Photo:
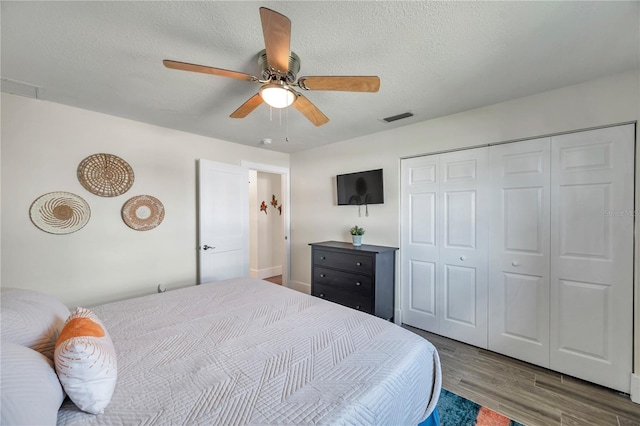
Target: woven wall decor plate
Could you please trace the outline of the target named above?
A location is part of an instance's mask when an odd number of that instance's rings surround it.
[[[98,153],[85,158],[79,165],[77,171],[77,175],[78,179],[84,188],[93,194],[104,197],[114,197],[122,194],[128,191],[134,183],[134,173],[132,168],[126,161],[119,157],[111,154],[102,153]]]
[[[88,203],[82,198],[75,194],[67,192],[52,192],[43,195],[36,199],[32,204],[30,208],[30,217],[35,226],[46,232],[53,234],[67,234],[75,232],[82,228],[88,223],[91,213]]]
[[[163,204],[156,198],[149,195],[139,195],[128,200],[124,205],[122,209],[122,217],[124,222],[132,229],[140,231],[147,231],[155,228],[164,220],[165,210]]]

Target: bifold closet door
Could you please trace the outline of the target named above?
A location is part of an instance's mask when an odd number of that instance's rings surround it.
[[[441,219],[439,229],[441,240],[439,266],[441,289],[439,296],[442,308],[441,331],[445,336],[483,348],[487,348],[487,307],[488,213],[487,205],[488,199],[488,148],[478,148],[442,154],[440,158],[440,185],[438,194],[442,208],[438,210]]]
[[[492,146],[489,150],[491,170],[491,201],[488,207],[491,213],[489,264],[489,349],[519,359],[545,367],[549,367],[549,345],[550,193],[550,137],[526,141]]]
[[[438,237],[436,216],[439,180],[439,154],[402,160],[401,167],[401,247],[402,321],[409,325],[435,333],[440,333],[439,318],[440,309],[437,305],[437,267],[439,263],[439,252],[440,238]]]
[[[556,136],[552,138],[551,281],[551,339],[550,368],[625,392],[629,392],[632,367],[633,279],[634,163],[634,124]]]
[[[488,214],[486,208],[479,208],[487,203],[487,147],[402,160],[401,194],[402,200],[401,252],[402,312],[404,323],[481,347],[487,347],[487,248]]]

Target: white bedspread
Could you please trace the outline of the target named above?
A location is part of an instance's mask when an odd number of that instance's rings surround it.
[[[118,382],[111,402],[102,415],[92,415],[81,412],[68,400],[60,407],[58,424],[224,425],[241,424],[311,424],[416,425],[433,410],[440,391],[441,377],[439,360],[435,348],[424,339],[387,321],[264,281],[248,278],[242,278],[197,286],[99,306],[92,309],[105,324],[113,340],[118,356]]]

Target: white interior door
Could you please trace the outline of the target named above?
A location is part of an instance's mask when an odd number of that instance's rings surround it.
[[[199,212],[198,222],[199,226],[199,283],[203,283],[249,275],[249,252],[248,173],[246,168],[230,164],[216,162],[200,159],[198,171],[199,186],[198,190]]]
[[[628,125],[552,137],[552,166],[551,255],[551,343],[550,368],[629,393],[632,368],[633,231],[634,125]]]
[[[439,154],[402,160],[401,167],[401,243],[402,322],[421,329],[440,334],[439,309],[437,305],[437,267],[439,263],[439,250],[440,240],[437,234],[438,223],[436,222],[439,170]]]
[[[482,347],[487,346],[487,236],[488,220],[486,210],[479,209],[479,205],[486,202],[486,177],[487,147],[450,153],[426,156],[403,160],[401,167],[401,208],[402,212],[401,241],[402,321],[406,324]]]
[[[550,137],[494,146],[489,147],[491,171],[491,201],[488,207],[491,217],[489,267],[489,349],[545,367],[549,367],[549,316],[550,166]]]
[[[488,190],[487,186],[488,164],[488,148],[478,148],[444,154],[440,154],[440,182],[438,195],[441,208],[437,210],[437,222],[442,225],[437,227],[441,241],[439,257],[439,282],[441,286],[439,305],[442,307],[440,328],[443,335],[483,348],[487,348],[487,270],[488,238]]]

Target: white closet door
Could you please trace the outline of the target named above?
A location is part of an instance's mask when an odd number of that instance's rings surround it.
[[[438,207],[437,202],[439,167],[439,154],[403,160],[401,164],[401,208],[402,212],[401,243],[402,321],[409,325],[435,333],[440,333],[436,292],[437,275],[437,266],[439,262],[439,247],[440,241],[437,235],[436,211]]]
[[[489,349],[541,366],[549,367],[549,295],[550,171],[550,138],[532,140],[489,147],[491,171],[491,201],[487,207],[491,215],[489,269]]]
[[[437,210],[437,231],[441,237],[438,281],[442,289],[439,293],[439,304],[442,308],[440,326],[443,335],[483,348],[487,348],[487,282],[488,224],[487,194],[488,148],[477,148],[440,155],[440,181],[438,197],[441,208]]]
[[[633,233],[634,125],[628,125],[552,137],[552,162],[551,259],[551,341],[550,368],[629,393],[632,367],[632,311]]]

